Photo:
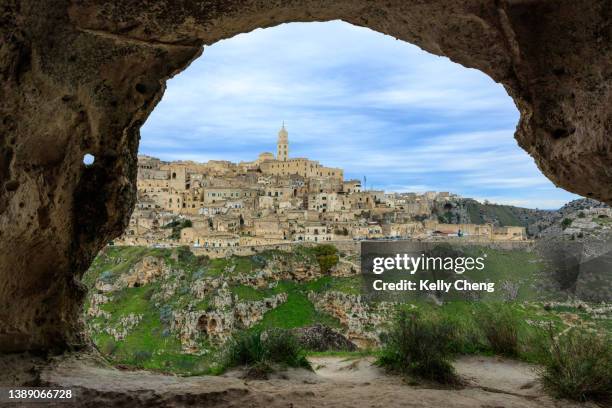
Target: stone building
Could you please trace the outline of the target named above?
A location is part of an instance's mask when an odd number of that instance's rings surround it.
[[[491,225],[455,224],[440,224],[432,213],[436,200],[451,200],[455,195],[446,192],[408,193],[393,193],[363,188],[359,180],[344,180],[343,169],[323,166],[316,160],[290,157],[288,130],[283,124],[277,135],[276,156],[269,152],[260,153],[255,160],[236,163],[224,160],[212,160],[205,163],[190,161],[165,162],[151,156],[139,156],[137,184],[138,201],[128,229],[118,242],[132,245],[141,244],[171,245],[184,244],[200,248],[231,248],[237,246],[267,245],[288,242],[322,242],[387,238],[391,239],[460,236],[490,240],[522,240],[527,238],[523,227],[495,227]],[[171,229],[163,227],[176,220]],[[191,227],[187,227],[186,220],[192,221]],[[176,240],[177,235],[180,228],[180,239]]]

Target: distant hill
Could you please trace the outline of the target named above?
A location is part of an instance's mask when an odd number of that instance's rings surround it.
[[[451,223],[466,223],[481,224],[490,223],[497,226],[523,226],[527,228],[529,233],[532,235],[538,232],[533,226],[545,219],[552,219],[557,217],[554,210],[546,210],[532,209],[500,204],[481,203],[473,199],[465,199],[461,198],[452,201],[436,203],[433,212],[437,215],[440,222]]]
[[[437,215],[440,222],[457,224],[462,223],[484,224],[489,223],[498,226],[524,226],[530,236],[539,236],[544,231],[549,230],[549,232],[556,231],[555,226],[560,224],[565,218],[580,211],[592,208],[598,208],[609,207],[604,203],[587,198],[570,201],[558,210],[549,210],[533,209],[500,204],[482,203],[470,198],[462,198],[449,201],[437,201],[432,212]]]

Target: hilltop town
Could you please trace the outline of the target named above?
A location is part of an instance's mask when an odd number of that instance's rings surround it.
[[[378,190],[365,190],[359,180],[344,180],[343,169],[324,166],[314,159],[290,157],[288,132],[283,124],[278,134],[276,155],[269,152],[260,153],[256,160],[236,163],[214,160],[203,163],[188,161],[165,162],[151,156],[138,156],[138,201],[126,232],[116,243],[124,245],[187,245],[205,250],[211,249],[259,246],[293,242],[331,242],[370,239],[425,239],[433,237],[466,237],[482,241],[526,240],[527,236],[524,226],[460,223],[447,221],[443,214],[451,209],[457,196],[448,192],[404,193],[388,193]]]

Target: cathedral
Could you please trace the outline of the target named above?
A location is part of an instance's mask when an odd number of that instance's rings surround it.
[[[333,178],[343,181],[343,170],[339,168],[326,167],[321,165],[318,161],[310,160],[306,158],[289,158],[289,145],[288,132],[283,121],[282,126],[278,133],[276,159],[272,154],[268,152],[261,153],[258,157],[257,163],[263,174],[267,174],[283,176],[294,175],[299,175],[305,178]]]

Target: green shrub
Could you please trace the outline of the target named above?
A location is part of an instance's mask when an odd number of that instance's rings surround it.
[[[317,256],[332,255],[336,255],[338,251],[337,252],[337,248],[333,245],[329,244],[321,244],[317,245],[312,248],[312,252]]]
[[[410,375],[444,384],[454,385],[459,384],[459,379],[450,361],[452,356],[451,345],[456,334],[454,326],[446,320],[431,316],[426,318],[414,311],[400,311],[397,316],[390,331],[383,336],[383,344],[378,364],[389,370],[403,374]]]
[[[555,396],[581,401],[594,400],[612,402],[612,339],[610,335],[603,335],[581,329],[574,328],[556,338],[553,331],[549,329],[549,338],[548,345],[539,375],[544,387]]]
[[[462,355],[479,354],[488,351],[488,346],[484,340],[481,332],[471,313],[466,315],[456,312],[439,314],[447,323],[453,325],[453,337],[449,345],[450,350],[454,354],[464,354]]]
[[[326,274],[339,262],[339,258],[337,249],[335,246],[327,244],[318,245],[312,249],[316,257],[322,273]]]
[[[276,363],[286,364],[291,367],[295,367],[310,368],[310,364],[305,356],[305,352],[299,343],[298,339],[290,331],[279,329],[272,329],[274,330],[269,330],[264,333],[264,342],[265,348],[268,354],[268,359]]]
[[[511,307],[503,304],[494,304],[490,305],[484,305],[477,315],[477,320],[480,324],[480,328],[491,349],[494,353],[511,357],[517,357],[519,354],[519,335],[520,319],[516,316]]]
[[[180,239],[181,231],[184,228],[189,228],[193,226],[192,221],[188,219],[183,219],[185,220],[177,220],[165,225],[163,228],[172,228],[172,232],[170,236],[171,239],[175,239],[176,240]]]
[[[311,368],[310,364],[305,356],[305,352],[299,344],[297,339],[291,332],[281,329],[271,329],[266,331],[256,330],[236,334],[228,343],[224,363],[226,369],[231,367],[244,366],[262,371],[271,370],[270,365],[274,363],[291,367]]]
[[[562,227],[563,230],[570,226],[572,224],[573,220],[569,218],[564,218],[561,223]]]

